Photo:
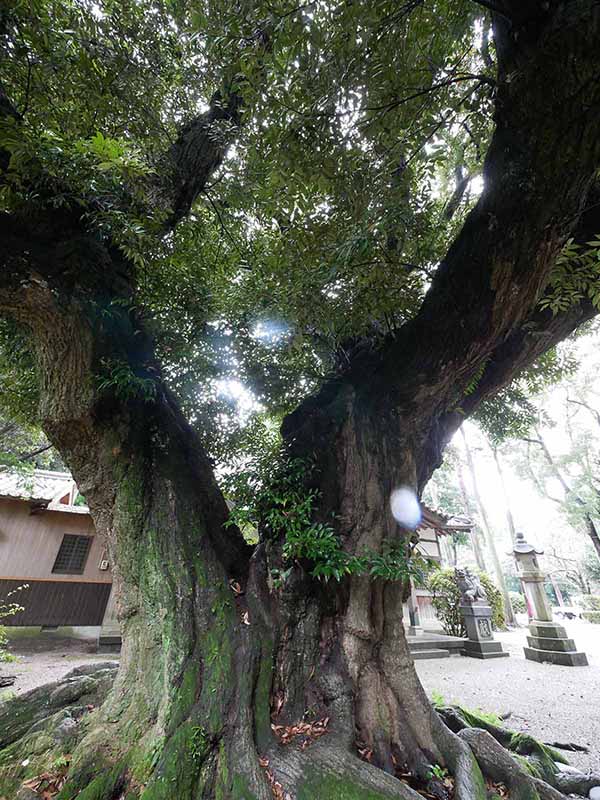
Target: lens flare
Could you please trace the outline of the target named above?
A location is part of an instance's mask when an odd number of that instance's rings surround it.
[[[415,530],[423,518],[420,504],[416,494],[413,489],[407,486],[401,486],[392,492],[390,498],[390,504],[392,515],[399,524],[406,528]]]

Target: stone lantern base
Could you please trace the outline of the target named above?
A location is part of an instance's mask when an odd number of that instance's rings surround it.
[[[533,620],[528,627],[531,635],[527,637],[529,647],[523,647],[526,659],[536,661],[540,663],[550,663],[567,666],[588,666],[587,654],[577,650],[573,639],[568,638],[565,628],[552,622]]]

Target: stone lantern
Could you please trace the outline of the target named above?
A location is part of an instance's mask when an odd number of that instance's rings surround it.
[[[554,623],[551,608],[544,590],[544,582],[546,577],[539,564],[538,556],[544,554],[526,541],[523,533],[518,532],[513,550],[518,575],[521,581],[528,603],[533,615],[529,625],[528,647],[524,647],[526,659],[569,666],[584,666],[588,665],[586,653],[576,651],[574,640],[568,638],[564,627]]]

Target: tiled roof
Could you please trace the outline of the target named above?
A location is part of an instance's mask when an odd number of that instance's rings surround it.
[[[24,473],[16,471],[0,470],[0,497],[16,498],[46,505],[59,496],[70,492],[74,484],[72,476],[66,472],[54,472],[46,470],[35,470],[29,473]]]
[[[420,527],[430,527],[436,530],[438,534],[445,534],[454,530],[461,531],[469,531],[473,526],[472,521],[466,517],[456,516],[448,517],[440,512],[432,509],[423,504],[422,507],[423,517]]]

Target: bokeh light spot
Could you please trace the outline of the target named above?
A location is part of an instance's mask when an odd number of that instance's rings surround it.
[[[390,505],[392,514],[395,520],[401,525],[406,528],[414,530],[420,524],[422,517],[421,507],[415,491],[411,487],[405,486],[401,486],[392,492],[390,498]]]

